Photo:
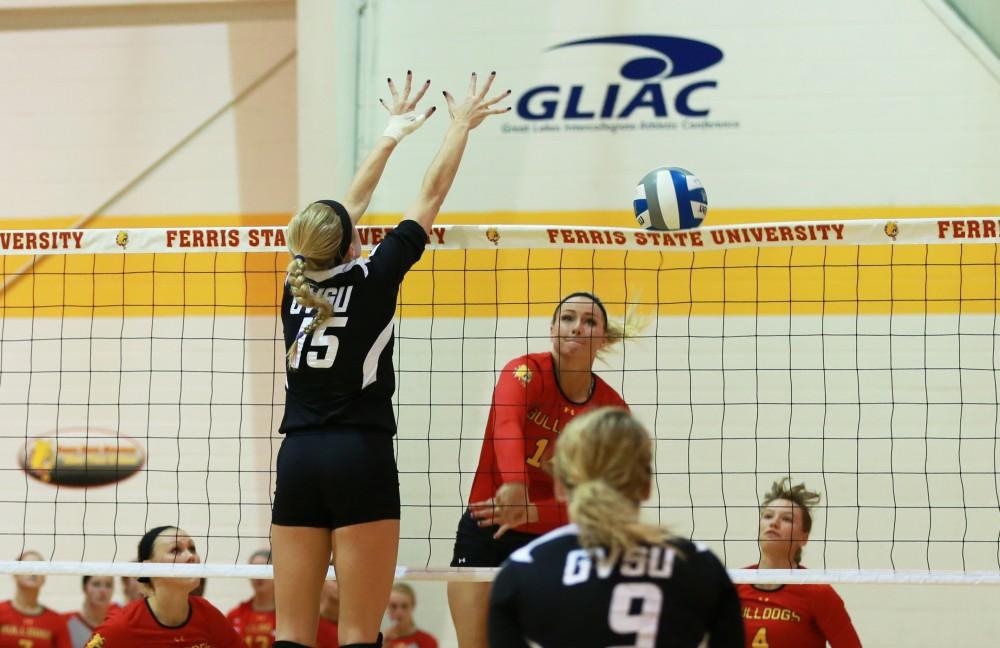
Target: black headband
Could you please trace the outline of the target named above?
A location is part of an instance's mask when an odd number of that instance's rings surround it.
[[[156,527],[147,531],[139,541],[138,550],[138,562],[145,562],[151,558],[154,544],[156,539],[165,531],[175,527],[168,525]],[[149,577],[140,577],[137,582],[144,583],[149,583]]]
[[[346,256],[352,242],[353,234],[353,225],[349,214],[345,207],[340,203],[334,200],[318,200],[317,203],[323,204],[331,208],[339,216],[342,232],[342,237],[339,248],[339,261],[342,261]]]
[[[574,297],[585,297],[593,301],[599,308],[603,314],[605,327],[608,325],[608,316],[605,307],[599,298],[593,293],[582,291],[578,291],[565,296],[559,303],[556,308],[553,315],[553,321],[554,321],[561,307],[565,302]]]

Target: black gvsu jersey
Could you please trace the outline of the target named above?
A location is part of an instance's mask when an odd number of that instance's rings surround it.
[[[309,287],[332,304],[331,316],[309,336],[298,335],[314,318],[314,311],[297,304],[285,283],[281,315],[286,350],[295,345],[294,359],[286,374],[286,404],[280,431],[286,433],[323,430],[335,427],[395,433],[396,427],[390,400],[396,387],[392,361],[394,315],[399,287],[405,274],[421,256],[427,242],[427,234],[416,221],[405,220],[389,233],[367,259],[360,259],[322,271],[306,271]]]
[[[744,637],[738,595],[723,566],[707,548],[680,539],[673,544],[635,547],[613,564],[602,550],[587,550],[580,547],[577,527],[571,524],[550,532],[513,553],[497,575],[490,596],[489,637],[491,648],[522,648],[538,646],[545,648],[693,648],[700,647],[743,648]]]

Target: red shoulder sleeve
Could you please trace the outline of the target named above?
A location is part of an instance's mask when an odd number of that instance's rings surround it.
[[[503,368],[494,390],[492,406],[494,414],[492,436],[499,476],[502,483],[527,481],[525,458],[525,425],[530,404],[537,401],[538,397],[543,391],[544,378],[537,362],[528,356],[522,356],[511,361]]]
[[[831,586],[823,587],[823,592],[817,599],[814,611],[816,618],[817,624],[832,648],[861,648],[861,643],[844,604],[841,598]]]

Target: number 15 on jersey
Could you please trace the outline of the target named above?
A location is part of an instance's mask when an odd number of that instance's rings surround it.
[[[333,366],[339,346],[339,339],[334,335],[329,333],[330,328],[341,328],[347,326],[348,316],[329,317],[325,323],[314,330],[308,342],[304,341],[301,336],[308,325],[312,323],[314,317],[305,317],[302,322],[295,343],[297,347],[292,364],[293,369],[299,368],[304,347],[308,345],[310,349],[306,354],[306,363],[310,368],[325,369]]]

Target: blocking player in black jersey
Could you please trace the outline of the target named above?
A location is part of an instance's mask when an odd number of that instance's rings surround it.
[[[382,645],[379,627],[393,581],[399,537],[400,498],[392,441],[396,425],[390,405],[395,383],[392,357],[394,312],[400,283],[408,270],[421,256],[434,220],[458,170],[470,131],[491,115],[509,110],[495,107],[510,91],[487,98],[496,74],[491,74],[479,90],[473,74],[466,99],[460,103],[444,92],[452,120],[439,151],[427,169],[416,203],[366,260],[360,257],[360,242],[354,227],[365,211],[388,158],[400,138],[420,125],[434,110],[416,114],[416,105],[430,83],[425,83],[411,96],[411,73],[401,94],[389,85],[393,99],[389,126],[356,174],[343,203],[326,199],[309,205],[291,220],[286,233],[291,254],[281,311],[287,355],[286,404],[280,431],[286,435],[277,457],[277,479],[272,515],[272,543],[277,621],[275,648],[312,645],[317,635],[320,595],[332,551],[341,594],[339,635],[342,646],[366,647]]]
[[[664,529],[639,522],[639,503],[648,498],[651,489],[652,447],[648,433],[628,411],[615,408],[601,408],[575,418],[561,433],[552,465],[559,495],[567,499],[571,524],[548,533],[513,553],[498,573],[491,592],[489,626],[491,648],[526,648],[532,644],[548,648],[609,647],[672,648],[706,646],[713,648],[743,648],[743,628],[736,590],[718,559],[702,545],[669,536]]]

